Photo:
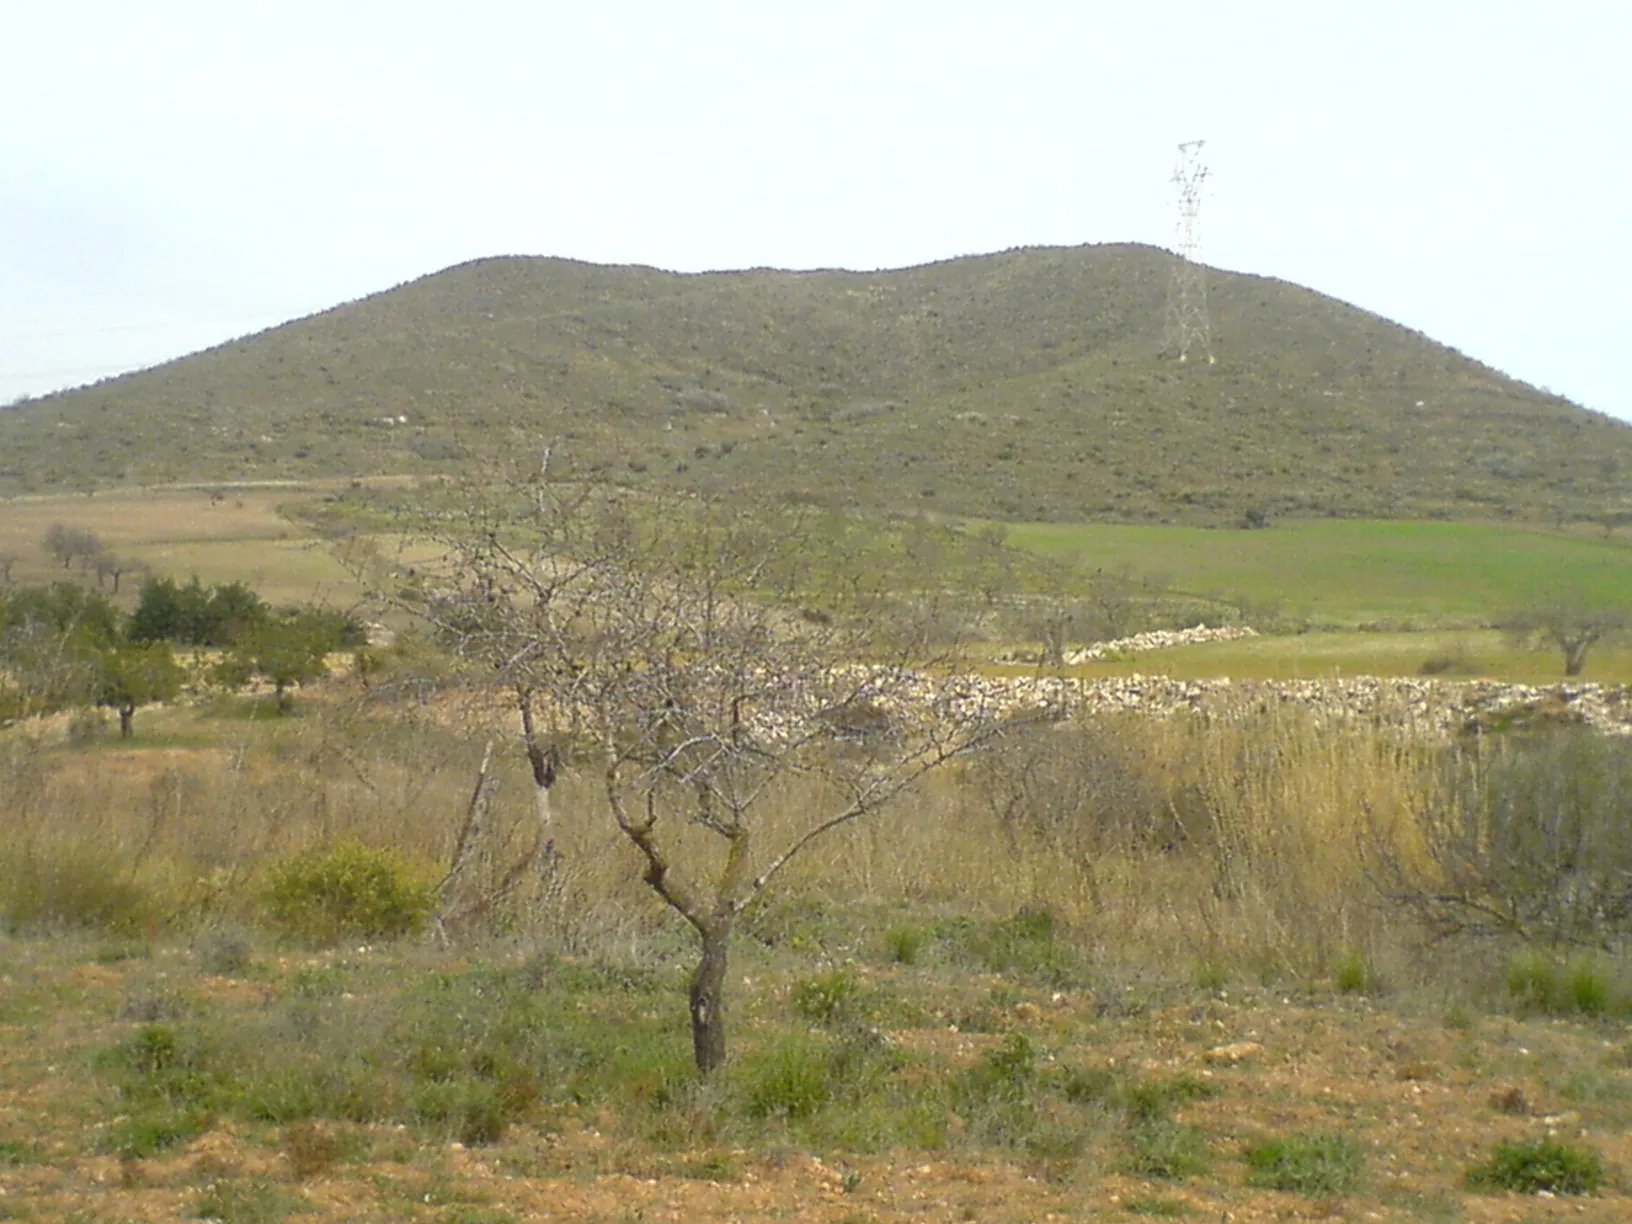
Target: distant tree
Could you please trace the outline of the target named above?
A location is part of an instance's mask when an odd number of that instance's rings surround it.
[[[1594,646],[1625,635],[1632,627],[1632,612],[1616,607],[1589,606],[1570,599],[1561,599],[1531,606],[1512,613],[1502,625],[1514,640],[1534,648],[1547,647],[1562,652],[1566,677],[1579,676],[1584,669],[1588,654]]]
[[[166,578],[150,578],[142,584],[128,634],[135,641],[167,640],[182,645],[225,647],[233,643],[241,635],[267,623],[271,613],[262,599],[243,583],[233,583],[205,589],[196,576],[185,586]]]
[[[239,688],[257,675],[273,686],[279,714],[290,713],[292,706],[289,690],[328,675],[326,656],[341,647],[341,637],[333,621],[320,614],[293,611],[254,627],[236,637],[213,672],[216,682]]]
[[[130,739],[133,733],[133,717],[138,706],[171,700],[179,693],[185,677],[184,671],[175,659],[170,644],[164,641],[139,643],[122,640],[103,649],[96,659],[93,697],[96,705],[116,710],[119,716],[121,738]]]
[[[42,588],[20,588],[0,595],[0,722],[33,716],[89,700],[96,673],[96,658],[120,639],[120,612],[102,596],[70,582]]]
[[[95,533],[83,528],[77,528],[58,522],[48,528],[42,540],[47,552],[65,568],[70,568],[77,559],[83,565],[91,559],[105,551],[102,543]]]
[[[94,557],[91,562],[93,571],[97,577],[99,589],[103,586],[106,580],[111,579],[113,594],[118,595],[122,576],[134,572],[139,572],[146,567],[142,563],[119,557],[111,553],[103,552]]]

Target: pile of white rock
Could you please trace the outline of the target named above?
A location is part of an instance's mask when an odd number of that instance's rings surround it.
[[[1079,650],[1068,652],[1064,658],[1066,664],[1073,665],[1114,656],[1209,642],[1234,640],[1257,636],[1257,632],[1249,626],[1231,626],[1209,627],[1202,623],[1187,629],[1177,630],[1152,630],[1125,638],[1100,642]]]

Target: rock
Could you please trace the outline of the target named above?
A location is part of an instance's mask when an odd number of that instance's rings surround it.
[[[1206,1062],[1216,1065],[1234,1065],[1253,1060],[1262,1054],[1265,1049],[1260,1042],[1244,1041],[1211,1048],[1204,1053],[1203,1057]]]

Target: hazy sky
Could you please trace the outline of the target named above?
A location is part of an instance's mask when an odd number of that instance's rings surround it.
[[[1632,419],[1632,254],[1622,229],[1632,201],[1632,5],[1623,0],[1364,0],[1072,3],[677,1],[202,3],[57,0],[5,9],[0,132],[0,401],[148,364],[484,255],[527,252],[691,270],[752,266],[884,268],[1015,246],[1134,240],[1171,245],[1175,212],[1170,177],[1178,141],[1205,137],[1212,174],[1202,212],[1206,262],[1297,281],[1400,321],[1514,375]]]

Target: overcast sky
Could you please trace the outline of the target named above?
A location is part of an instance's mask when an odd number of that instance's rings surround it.
[[[1201,218],[1207,263],[1299,282],[1412,326],[1500,369],[1597,409],[1632,419],[1632,249],[1623,230],[1632,200],[1632,5],[1622,0],[1347,0],[955,3],[951,0],[427,3],[281,0],[277,3],[60,1],[6,7],[0,129],[0,402],[166,359],[480,256],[526,252],[694,271],[748,266],[885,268],[1021,245],[1173,240],[1175,145],[1204,137],[1211,173]]]

